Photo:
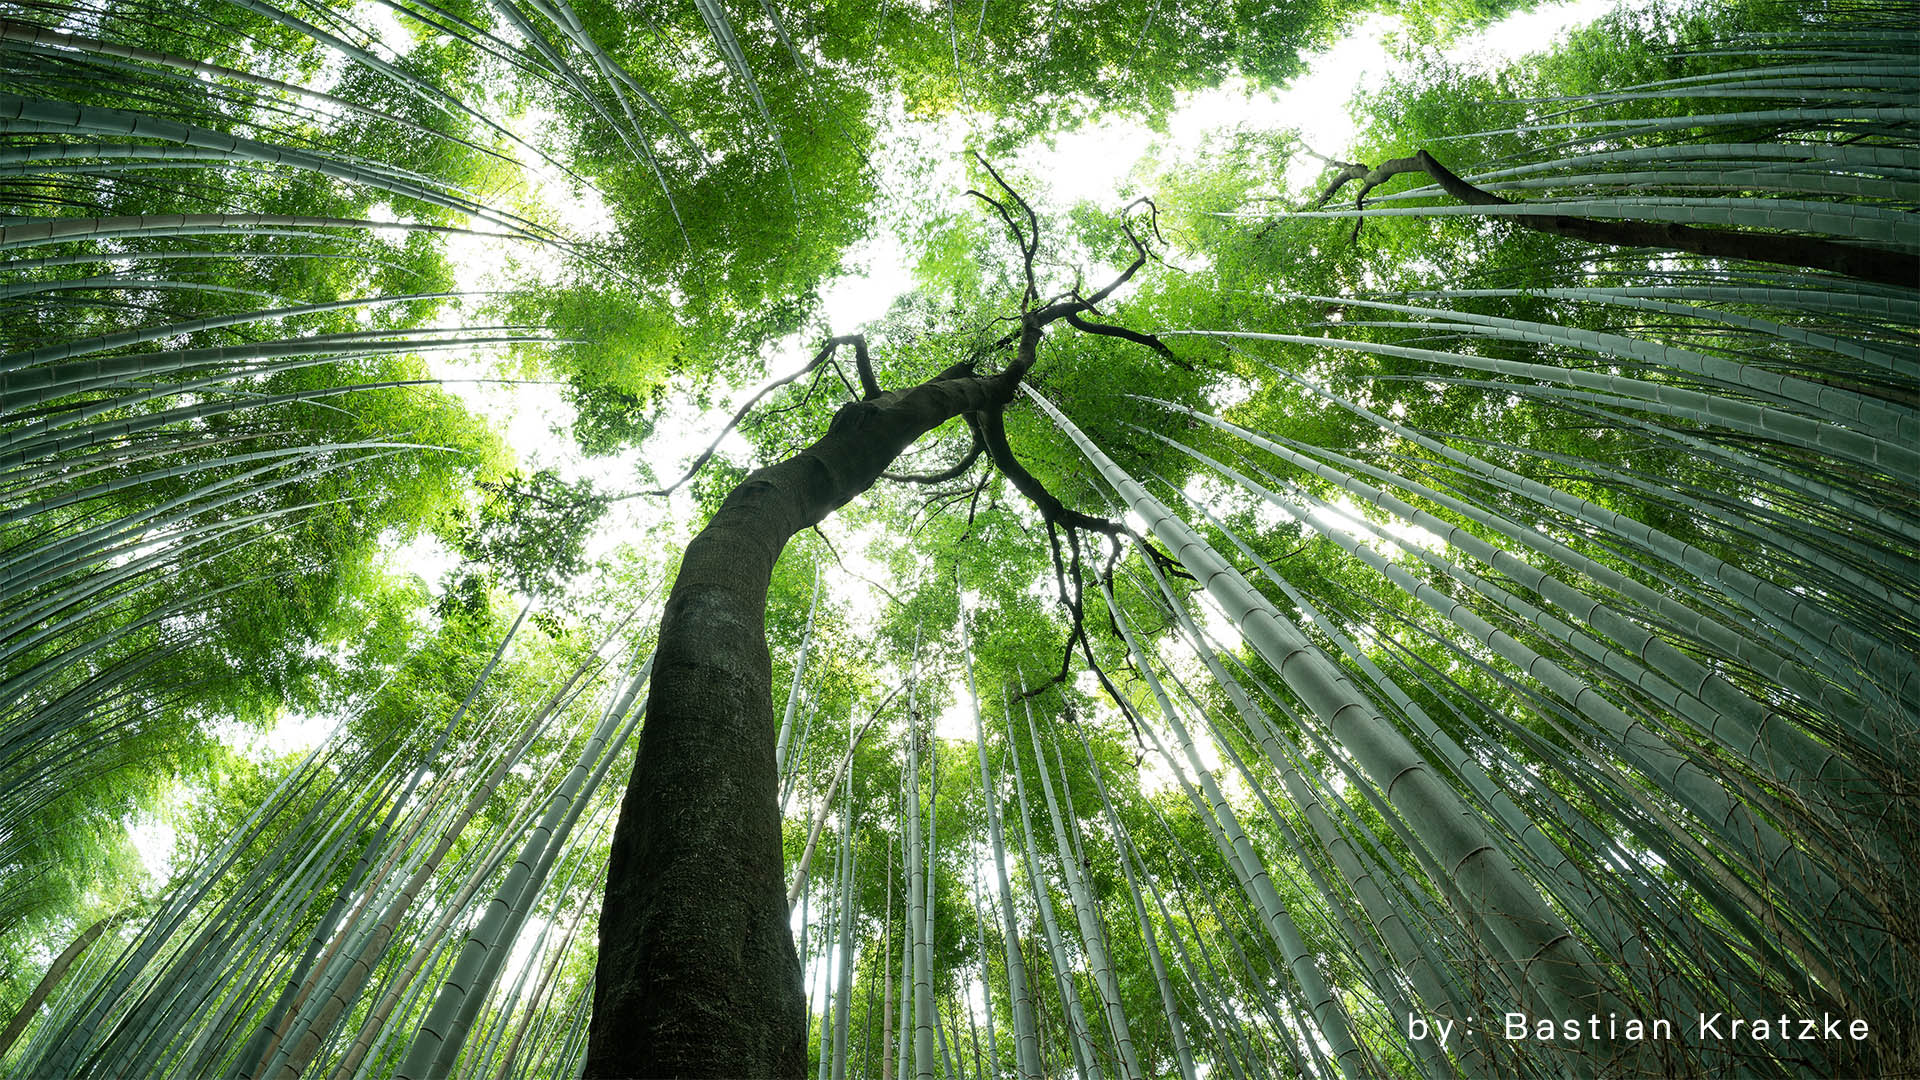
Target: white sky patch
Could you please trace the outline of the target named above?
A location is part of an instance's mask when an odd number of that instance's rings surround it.
[[[1200,615],[1197,624],[1206,638],[1227,651],[1237,651],[1244,645],[1244,639],[1238,628],[1220,607],[1211,594],[1203,590],[1198,592]]]
[[[858,252],[854,271],[836,279],[822,291],[821,308],[828,326],[837,330],[864,325],[884,317],[896,297],[912,288],[912,267],[907,261],[904,247],[890,230],[882,230],[882,235]]]
[[[378,49],[390,58],[401,56],[411,51],[416,43],[413,34],[403,27],[395,10],[386,4],[362,1],[353,8],[350,16],[353,22],[373,35]]]
[[[1165,139],[1134,120],[1108,120],[1053,137],[1050,146],[1036,146],[1031,153],[1033,173],[1044,178],[1051,196],[1063,206],[1085,201],[1103,205],[1112,203],[1134,164]]]
[[[377,225],[370,228],[368,232],[382,241],[394,244],[403,244],[410,230],[399,225],[402,219],[395,213],[391,204],[383,201],[372,204],[365,211],[366,220],[387,223],[396,223],[391,225]]]
[[[1417,548],[1435,552],[1443,552],[1446,547],[1445,541],[1438,535],[1423,527],[1395,517],[1379,526],[1404,547]]]
[[[1244,403],[1252,398],[1255,388],[1251,381],[1237,376],[1229,376],[1220,380],[1209,392],[1209,400],[1213,412],[1220,413]]]
[[[576,240],[605,238],[613,233],[612,212],[598,189],[567,176],[535,158],[523,172],[531,186],[528,196],[531,202],[553,216],[555,222],[566,235]],[[559,116],[536,105],[515,116],[509,126],[516,136],[531,143],[560,124]],[[521,158],[533,158],[532,154],[522,151]]]
[[[1394,64],[1387,42],[1400,26],[1398,18],[1376,13],[1359,22],[1349,35],[1325,51],[1307,56],[1307,71],[1279,91],[1260,90],[1237,76],[1213,88],[1179,94],[1163,134],[1134,119],[1108,120],[1052,137],[1050,144],[1033,147],[1021,157],[1034,174],[1045,177],[1049,194],[1063,206],[1084,200],[1102,204],[1112,202],[1139,161],[1155,150],[1166,156],[1191,157],[1211,136],[1231,130],[1268,131],[1298,128],[1308,145],[1329,154],[1350,144],[1355,128],[1345,104],[1358,92],[1378,88]],[[1301,182],[1318,172],[1319,164],[1306,158]]]
[[[1480,33],[1464,36],[1446,55],[1453,61],[1496,66],[1544,49],[1570,30],[1594,21],[1619,6],[1639,10],[1648,6],[1648,0],[1566,0],[1560,3],[1541,5],[1533,10],[1514,13]]]
[[[433,535],[422,533],[404,545],[388,549],[387,562],[392,570],[400,573],[419,576],[431,591],[459,561],[459,556]]]
[[[1253,91],[1242,81],[1181,97],[1163,135],[1131,122],[1109,122],[1058,137],[1021,158],[1021,171],[1045,177],[1052,202],[1087,200],[1112,208],[1139,160],[1156,147],[1166,161],[1193,154],[1214,131],[1296,129],[1317,152],[1336,156],[1349,148],[1355,129],[1347,104],[1356,93],[1379,87],[1399,62],[1390,50],[1397,19],[1374,14],[1328,50],[1307,58],[1307,72],[1279,91]],[[476,352],[425,352],[430,371],[480,415],[497,425],[529,470],[552,466],[568,479],[589,476],[610,494],[633,489],[640,449],[601,459],[585,459],[566,432],[574,416],[558,385],[470,381],[494,375],[494,356]],[[838,333],[879,318],[910,285],[910,256],[894,228],[877,228],[872,238],[847,256],[852,272],[823,286],[823,314]],[[443,235],[458,290],[479,292],[507,288],[515,277],[551,277],[561,265],[557,250],[537,244],[455,233]],[[1557,35],[1612,8],[1608,0],[1573,0],[1513,16],[1487,31],[1464,38],[1448,56],[1492,64],[1545,46]],[[872,632],[887,601],[869,582],[895,585],[883,564],[866,555],[878,536],[829,528],[845,568],[825,562],[822,583],[847,609],[848,630],[857,638]],[[606,234],[612,217],[598,193],[558,174],[521,147],[529,189],[518,194],[567,235],[583,239]],[[903,169],[890,163],[887,172],[895,194],[908,184],[943,185],[961,202],[966,120],[958,116],[900,154],[932,151],[941,160],[909,181]],[[288,713],[267,733],[221,729],[222,738],[251,756],[311,750],[338,724],[338,717]],[[709,439],[731,407],[697,420],[680,412],[644,450],[667,482]],[[671,514],[676,522],[688,519],[692,503],[683,490],[665,505],[650,498],[617,503],[587,550],[590,556],[607,552],[648,515]],[[131,818],[128,832],[150,873],[162,881],[170,874],[175,828],[156,815]],[[380,50],[396,57],[412,50],[415,38],[389,6],[368,2],[355,7],[354,19],[376,36]],[[415,542],[393,552],[394,565],[436,583],[455,560],[439,543]],[[942,738],[971,741],[974,726],[960,687],[958,703],[941,713],[935,731]],[[1239,632],[1209,601],[1202,601],[1200,622],[1218,643],[1238,648]],[[531,108],[510,121],[515,134],[534,142],[554,117]],[[1174,783],[1158,755],[1147,754],[1141,766],[1141,785],[1151,792]],[[769,368],[778,375],[801,364],[811,347],[795,340]],[[1438,537],[1409,525],[1395,525],[1390,533],[1438,549]],[[1320,164],[1302,155],[1285,174],[1291,184],[1318,171]],[[529,962],[533,928],[508,962],[510,972]],[[1209,739],[1198,735],[1203,764],[1217,771],[1221,762]],[[322,90],[338,79],[332,57],[316,81]],[[381,203],[368,212],[377,221],[397,221],[390,205]],[[1088,693],[1100,693],[1091,673],[1079,672],[1075,683]],[[738,437],[723,444],[722,454],[743,455],[746,446]],[[1355,525],[1334,514],[1328,523],[1353,533]],[[1129,511],[1128,522],[1144,532],[1144,523]],[[1036,586],[1050,596],[1050,581]],[[476,222],[483,233],[498,227]]]
[[[280,715],[272,729],[254,740],[253,747],[260,754],[271,757],[282,757],[292,754],[305,754],[321,743],[339,724],[339,717],[298,712],[288,712]]]
[[[1216,781],[1226,802],[1238,811],[1264,811],[1240,769],[1225,767],[1224,760],[1222,765],[1215,768]],[[1211,740],[1207,740],[1206,745],[1213,746]]]
[[[1178,790],[1179,784],[1177,776],[1167,761],[1158,752],[1148,752],[1141,757],[1137,773],[1138,784],[1142,793],[1149,796],[1156,795],[1168,790]]]
[[[956,680],[951,687],[955,700],[943,709],[935,721],[934,733],[937,738],[958,742],[971,742],[975,735],[974,703],[968,698],[963,680]]]
[[[1230,79],[1213,88],[1181,94],[1163,135],[1136,121],[1110,121],[1055,138],[1052,148],[1037,148],[1033,161],[1034,172],[1046,176],[1053,195],[1063,200],[1110,201],[1139,159],[1156,147],[1166,159],[1190,158],[1212,135],[1235,130],[1260,131],[1297,130],[1306,147],[1336,157],[1349,150],[1358,131],[1349,105],[1356,96],[1381,90],[1390,75],[1408,66],[1396,52],[1401,20],[1389,14],[1371,14],[1357,23],[1347,35],[1324,51],[1305,56],[1306,70],[1278,91],[1252,88],[1244,79]],[[1512,16],[1479,32],[1463,36],[1443,54],[1450,61],[1490,68],[1543,48],[1571,28],[1588,23],[1615,7],[1613,0],[1569,0]],[[1322,170],[1324,164],[1303,153],[1289,162],[1283,184],[1299,190]]]
[[[282,710],[276,716],[272,725],[263,729],[231,720],[222,721],[212,726],[212,732],[222,743],[250,761],[262,763],[296,754],[305,755],[326,740],[342,723],[343,717],[337,714]]]
[[[1340,491],[1307,505],[1306,526],[1312,531],[1337,532],[1372,548],[1385,557],[1395,559],[1408,557],[1400,548],[1421,548],[1431,551],[1444,551],[1447,543],[1435,533],[1391,514],[1382,521],[1372,519],[1355,499]],[[1240,488],[1210,474],[1192,477],[1185,490],[1188,497],[1205,506],[1216,518],[1225,519],[1234,509],[1232,497],[1243,494]],[[1278,503],[1271,499],[1256,497],[1253,503],[1255,517],[1268,529],[1301,520],[1292,506]],[[1276,493],[1304,503],[1307,496],[1290,485]],[[1214,625],[1203,623],[1212,634]]]
[[[1368,519],[1359,505],[1343,494],[1310,509],[1309,524],[1322,529],[1338,531],[1371,548],[1386,558],[1406,561],[1414,557],[1402,548],[1421,548],[1431,551],[1445,551],[1445,540],[1429,530],[1396,517],[1389,517],[1385,522]]]
[[[129,819],[128,834],[133,845],[139,854],[143,866],[154,882],[164,882],[170,878],[177,836],[175,828],[160,817],[142,812]]]
[[[1142,756],[1139,775],[1142,791],[1151,794],[1179,787],[1178,776],[1186,776],[1197,792],[1198,784],[1193,781],[1191,766],[1163,717],[1155,715],[1143,718],[1142,723],[1151,723],[1173,764],[1152,749]],[[1210,738],[1205,735],[1203,726],[1197,728],[1198,721],[1183,711],[1182,722],[1194,739],[1193,746],[1202,766],[1218,779],[1225,760]],[[1178,774],[1173,769],[1177,762]]]
[[[876,582],[890,589],[896,585],[887,566],[868,555],[879,538],[879,530],[871,525],[855,531],[828,530],[835,550],[840,557],[837,563],[830,557],[823,558],[820,564],[822,594],[843,605],[848,635],[855,640],[864,639],[876,630],[884,614],[884,606],[891,601],[870,583]],[[823,530],[832,522],[822,522]]]

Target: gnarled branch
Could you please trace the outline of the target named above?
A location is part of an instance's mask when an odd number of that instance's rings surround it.
[[[1735,228],[1710,228],[1673,222],[1609,219],[1557,214],[1529,214],[1512,216],[1514,225],[1533,231],[1610,246],[1678,251],[1714,259],[1731,259],[1826,271],[1866,281],[1912,289],[1920,285],[1920,256],[1884,248],[1787,233]],[[1421,172],[1433,179],[1443,192],[1462,203],[1474,206],[1510,206],[1519,204],[1467,182],[1422,149],[1409,156],[1389,160],[1374,168],[1347,162],[1314,205],[1322,206],[1351,179],[1364,181],[1355,201],[1355,210],[1364,209],[1364,199],[1372,190],[1399,175]],[[1353,235],[1357,236],[1362,219],[1356,219]]]

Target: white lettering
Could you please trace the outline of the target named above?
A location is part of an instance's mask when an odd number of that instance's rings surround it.
[[[1424,1041],[1437,1032],[1439,1042],[1442,1047],[1446,1046],[1452,1030],[1457,1021],[1441,1018],[1430,1023],[1427,1019],[1408,1014],[1406,1024],[1406,1034],[1409,1041]]]
[[[1819,1017],[1795,1017],[1784,1014],[1772,1017],[1730,1017],[1724,1013],[1697,1013],[1697,1033],[1700,1041],[1771,1041],[1780,1040],[1801,1041],[1850,1039],[1862,1042],[1871,1036],[1871,1025],[1866,1019],[1850,1019],[1822,1011]],[[1651,1022],[1653,1038],[1672,1038],[1669,1021],[1655,1020]],[[1627,1039],[1639,1039],[1647,1029],[1636,1020],[1629,1020],[1624,1034]],[[1563,1022],[1568,1030],[1567,1038],[1573,1038],[1574,1021]],[[1616,1024],[1609,1024],[1609,1035],[1620,1038]]]

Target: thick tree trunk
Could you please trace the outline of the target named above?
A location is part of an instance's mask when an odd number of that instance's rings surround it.
[[[1007,402],[1018,375],[981,378],[949,371],[924,384],[842,407],[823,438],[797,456],[748,475],[688,547],[662,619],[647,720],[613,842],[603,911],[587,1077],[801,1077],[805,1071],[807,1030],[800,965],[789,931],[774,756],[775,731],[763,613],[772,569],[789,538],[866,490],[904,449],[947,419]]]

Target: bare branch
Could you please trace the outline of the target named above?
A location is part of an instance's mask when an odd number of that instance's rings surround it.
[[[634,493],[646,496],[664,496],[669,495],[692,479],[712,457],[720,444],[747,416],[761,400],[774,391],[799,379],[830,361],[839,345],[851,343],[855,345],[857,358],[862,361],[862,383],[872,383],[871,366],[864,363],[866,355],[864,338],[859,334],[840,337],[830,338],[820,351],[801,369],[768,383],[739,407],[717,435],[694,461],[680,478],[667,487]]]
[[[1370,170],[1364,163],[1342,162],[1329,158],[1322,158],[1328,163],[1338,165],[1340,169],[1312,205],[1315,208],[1323,207],[1348,183],[1357,179],[1364,179]]]
[[[971,192],[993,204],[1007,223],[1021,249],[1027,284],[1027,289],[1022,301],[1023,309],[1038,301],[1039,294],[1033,268],[1039,245],[1039,228],[1037,216],[1028,202],[1008,184],[984,157],[976,152],[974,157],[996,183],[1018,206],[1027,220],[1027,230],[1024,235],[1003,204],[978,192]]]
[[[1077,314],[1068,314],[1066,320],[1069,325],[1084,332],[1097,335],[1114,337],[1150,348],[1170,362],[1190,372],[1195,370],[1192,364],[1178,357],[1159,339],[1153,335],[1118,326],[1087,321]]]
[[[904,608],[908,605],[883,585],[861,574],[847,566],[826,534],[816,524],[810,528],[827,548],[835,563],[842,571],[876,589],[897,606]]]
[[[1040,512],[1046,523],[1072,529],[1085,529],[1107,535],[1121,535],[1129,533],[1126,527],[1120,523],[1090,516],[1067,507],[1015,458],[1008,443],[1001,409],[995,409],[982,414],[979,424],[989,454],[995,465]]]

